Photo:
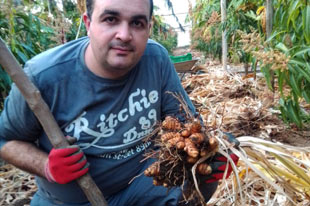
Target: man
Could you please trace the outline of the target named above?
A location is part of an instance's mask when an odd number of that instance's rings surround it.
[[[145,150],[153,144],[142,140],[151,133],[153,124],[162,119],[167,115],[177,116],[179,112],[177,100],[166,92],[177,92],[183,96],[193,112],[193,107],[181,84],[164,48],[148,38],[151,26],[151,20],[153,5],[152,0],[87,0],[87,14],[82,16],[88,32],[88,36],[47,51],[30,60],[25,66],[25,70],[33,82],[39,89],[65,136],[70,136],[76,139],[76,146],[60,149],[53,149],[39,123],[14,84],[5,104],[5,108],[0,118],[0,154],[3,159],[26,171],[36,175],[38,190],[31,202],[31,206],[42,205],[46,206],[55,205],[78,206],[90,204],[83,193],[74,180],[88,172],[102,191],[110,206],[147,205],[177,205],[181,195],[180,189],[176,188],[169,191],[162,187],[156,187],[152,185],[152,179],[141,175],[129,185],[131,179],[144,171],[151,162],[141,162]],[[222,176],[217,174],[209,177],[207,183],[202,181],[201,187],[206,199],[210,198],[217,186],[217,180]]]

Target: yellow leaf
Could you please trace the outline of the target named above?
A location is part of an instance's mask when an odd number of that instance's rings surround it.
[[[288,158],[283,157],[279,155],[272,153],[273,156],[281,162],[290,170],[298,177],[302,179],[308,183],[309,185],[310,183],[310,177],[306,174],[302,168],[301,168],[291,160]]]
[[[264,11],[265,11],[265,6],[261,6],[257,9],[256,14],[259,15]]]

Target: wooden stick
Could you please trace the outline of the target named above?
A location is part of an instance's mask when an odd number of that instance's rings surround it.
[[[0,64],[3,68],[9,75],[16,85],[24,97],[27,102],[29,106],[36,116],[41,124],[49,139],[54,148],[59,148],[69,146],[69,144],[64,136],[52,114],[48,106],[45,102],[41,96],[40,92],[35,86],[29,79],[26,75],[21,67],[15,58],[9,50],[1,38],[0,39]],[[87,174],[77,179],[77,182],[86,195],[92,206],[108,206],[106,201],[101,192],[89,174]]]

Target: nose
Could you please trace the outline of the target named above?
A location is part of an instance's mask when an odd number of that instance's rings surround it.
[[[118,32],[117,30],[116,38],[124,42],[128,42],[128,41],[132,40],[132,33],[130,29],[130,25],[127,23],[125,22],[119,25],[119,27]]]

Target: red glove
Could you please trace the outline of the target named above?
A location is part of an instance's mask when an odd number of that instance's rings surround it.
[[[76,145],[72,145],[74,146],[69,146],[65,148],[59,149],[52,149],[49,154],[47,162],[45,166],[45,175],[47,179],[51,182],[56,182],[60,184],[65,184],[74,180],[82,176],[87,173],[89,169],[86,158],[82,150]]]
[[[210,183],[218,181],[224,177],[224,173],[226,169],[226,167],[228,167],[227,170],[226,178],[228,178],[232,172],[232,167],[230,163],[225,156],[224,156],[219,153],[217,153],[210,162],[209,165],[212,169],[212,173],[204,178],[205,183]],[[239,157],[232,153],[230,153],[230,156],[234,163],[237,164]]]

